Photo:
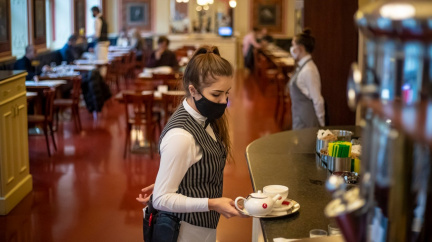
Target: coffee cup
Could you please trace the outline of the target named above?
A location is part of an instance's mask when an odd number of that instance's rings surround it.
[[[273,197],[278,194],[282,195],[281,196],[281,198],[275,202],[274,207],[279,207],[281,206],[283,201],[288,197],[289,189],[288,187],[281,185],[268,185],[263,188],[263,193],[268,196]]]

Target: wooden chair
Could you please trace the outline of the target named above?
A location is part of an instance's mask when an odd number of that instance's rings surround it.
[[[120,60],[118,59],[113,59],[108,66],[107,71],[107,73],[105,77],[105,80],[110,87],[112,87],[114,84],[116,87],[118,93],[120,91],[119,80],[120,76],[118,71],[117,71],[120,66]]]
[[[44,90],[45,104],[45,111],[43,115],[28,115],[28,122],[29,126],[32,126],[41,125],[44,132],[45,137],[46,141],[47,149],[49,157],[51,157],[50,145],[49,143],[48,132],[50,132],[54,148],[57,150],[56,143],[54,138],[53,129],[53,105],[55,93],[55,90],[47,89],[49,90]]]
[[[56,124],[58,128],[59,120],[59,113],[60,109],[71,108],[73,122],[74,120],[75,130],[76,130],[78,134],[82,129],[82,128],[79,111],[79,107],[81,88],[81,81],[79,78],[75,78],[74,80],[73,78],[73,85],[72,94],[70,99],[55,99],[53,104],[56,116]]]
[[[124,158],[126,158],[127,152],[128,147],[130,147],[130,143],[132,127],[136,126],[140,127],[145,126],[146,136],[146,140],[148,140],[150,145],[150,155],[153,160],[153,148],[156,143],[156,139],[155,134],[156,127],[159,127],[160,132],[160,115],[154,115],[153,110],[153,99],[154,101],[153,93],[143,94],[140,92],[135,93],[124,93],[123,98],[125,106],[126,116],[126,137],[124,149]]]
[[[163,125],[165,126],[168,121],[170,117],[175,111],[180,103],[184,97],[184,93],[162,93],[162,103],[163,107],[164,115]]]

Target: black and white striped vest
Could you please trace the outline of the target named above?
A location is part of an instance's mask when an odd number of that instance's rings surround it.
[[[202,158],[188,169],[180,184],[177,192],[188,197],[199,198],[217,198],[222,197],[223,185],[223,172],[226,160],[226,150],[215,129],[216,142],[205,130],[184,108],[182,103],[171,117],[161,134],[159,144],[159,153],[160,151],[160,145],[163,138],[168,131],[174,128],[180,128],[185,130],[191,134],[202,150]],[[219,212],[213,211],[207,212],[181,213],[173,213],[183,221],[196,226],[216,229],[220,216]]]

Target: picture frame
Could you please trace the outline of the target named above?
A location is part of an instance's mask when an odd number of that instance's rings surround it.
[[[127,25],[130,26],[145,26],[149,25],[149,15],[150,7],[148,3],[146,2],[132,2],[126,4],[126,15]]]
[[[250,27],[267,28],[268,32],[274,34],[284,34],[284,23],[283,19],[285,16],[285,11],[284,0],[252,0],[252,8],[253,10],[251,22],[254,24]]]

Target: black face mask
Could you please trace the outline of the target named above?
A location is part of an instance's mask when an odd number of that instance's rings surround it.
[[[227,106],[227,103],[224,104],[218,103],[213,102],[209,100],[203,95],[201,94],[202,98],[201,99],[197,101],[193,97],[195,105],[200,113],[205,117],[207,118],[206,124],[205,127],[210,122],[220,118],[224,113]],[[227,97],[227,101],[228,103],[228,99]]]

